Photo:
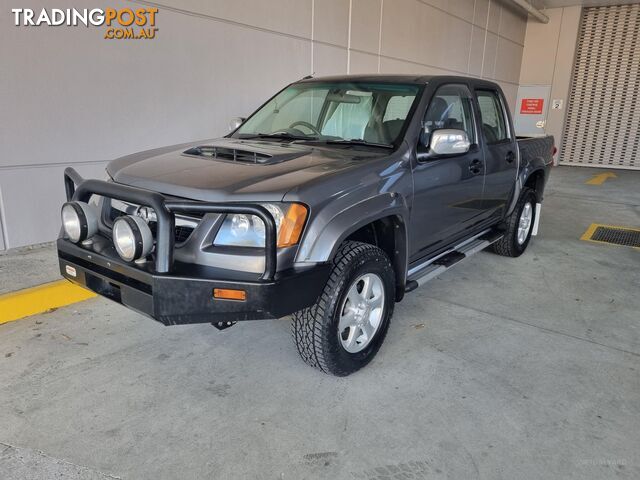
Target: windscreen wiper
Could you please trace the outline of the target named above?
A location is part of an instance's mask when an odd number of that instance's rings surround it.
[[[250,135],[244,138],[252,139],[253,138],[268,138],[286,140],[294,141],[297,140],[317,140],[317,137],[309,136],[305,136],[295,135],[284,132],[277,132],[273,133],[268,134],[264,133],[259,133],[254,135]]]
[[[384,148],[393,150],[394,146],[390,144],[371,142],[361,139],[351,139],[349,140],[327,140],[322,142],[327,144],[342,145],[347,145],[362,146]]]

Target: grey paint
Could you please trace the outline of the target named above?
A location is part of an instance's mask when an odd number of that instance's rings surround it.
[[[6,192],[5,201],[8,248],[52,240],[57,234],[58,205],[64,197],[60,180],[65,166],[73,165],[85,175],[102,178],[107,161],[132,152],[226,134],[228,118],[246,115],[273,91],[308,74],[370,73],[472,74],[498,80],[513,102],[518,82],[527,19],[504,3],[491,0],[440,1],[313,0],[217,0],[211,3],[197,0],[169,0],[137,3],[118,0],[109,3],[110,8],[157,5],[159,34],[149,42],[104,41],[102,28],[14,27],[10,14],[0,15],[0,52],[4,74],[0,78],[0,185]],[[30,1],[28,8],[52,7],[47,0]],[[274,52],[287,52],[274,68]]]
[[[513,142],[489,148],[479,154],[486,163],[485,187],[480,188],[473,182],[469,183],[459,176],[447,181],[446,171],[459,174],[475,156],[464,155],[461,159],[454,158],[420,164],[414,156],[424,113],[433,94],[441,85],[451,83],[467,83],[472,91],[476,87],[500,90],[498,86],[489,82],[457,77],[432,77],[407,131],[406,139],[397,152],[379,165],[375,162],[363,169],[354,171],[352,176],[341,176],[335,188],[318,187],[317,191],[310,190],[311,197],[298,193],[295,197],[288,195],[287,199],[309,202],[309,198],[320,200],[322,208],[317,224],[311,223],[306,232],[297,260],[307,259],[314,261],[325,261],[330,258],[346,235],[344,228],[349,223],[346,218],[351,217],[350,233],[369,221],[386,216],[398,216],[402,221],[402,228],[407,228],[408,261],[411,262],[445,247],[451,241],[468,234],[465,230],[476,228],[472,217],[460,223],[454,208],[447,207],[459,201],[470,200],[478,194],[492,200],[500,200],[494,208],[485,208],[481,216],[475,218],[476,222],[487,221],[493,214],[494,220],[499,220],[513,209],[516,200],[529,175],[535,171],[547,168],[551,159],[552,137],[524,142],[518,146]],[[505,104],[504,112],[511,139],[516,139],[511,117]],[[337,202],[328,206],[327,192],[341,192]],[[503,158],[511,150],[517,159],[511,166]],[[411,195],[406,195],[409,187],[404,179],[410,177]],[[429,171],[423,175],[426,183],[420,183],[423,169]],[[439,235],[433,235],[433,231],[439,229]],[[431,215],[425,222],[423,215]],[[456,161],[458,167],[451,169]],[[313,242],[310,247],[308,238]]]
[[[131,155],[111,162],[107,169],[115,182],[188,199],[215,202],[301,202],[309,207],[309,216],[299,247],[281,250],[278,254],[278,270],[285,270],[297,264],[328,262],[342,241],[362,226],[383,218],[391,218],[399,231],[394,263],[398,268],[400,286],[404,281],[409,265],[489,226],[497,224],[510,212],[528,176],[535,170],[549,168],[553,138],[549,137],[523,142],[523,153],[516,144],[512,121],[499,86],[490,82],[462,77],[382,76],[349,76],[351,82],[387,81],[423,85],[421,96],[407,122],[403,139],[395,151],[333,147],[312,142],[298,143],[267,140],[241,139],[234,134],[224,139],[216,139]],[[477,145],[466,154],[419,163],[416,155],[424,116],[432,97],[442,85],[466,85],[470,92],[479,89],[496,91],[502,100],[504,118],[511,140],[495,145],[486,144],[483,136],[477,135]],[[265,268],[262,255],[250,254],[239,248],[237,252],[219,251],[212,244],[222,219],[219,215],[209,215],[202,220],[191,239],[176,250],[176,258],[188,262],[227,268],[231,270],[258,272]],[[262,164],[235,161],[185,154],[189,146],[213,145],[253,152],[270,153],[274,156]],[[326,77],[302,81],[344,81],[345,77]],[[480,174],[472,174],[469,167],[474,162],[480,162]],[[481,125],[478,107],[474,106],[475,123]]]
[[[381,156],[378,152],[363,152],[316,148],[294,144],[274,146],[273,141],[262,141],[213,139],[191,145],[221,145],[251,152],[265,151],[266,147],[272,151],[277,150],[277,155],[287,158],[280,162],[264,164],[245,163],[185,155],[182,147],[167,153],[140,159],[123,167],[118,159],[109,165],[108,170],[116,182],[151,190],[170,195],[197,200],[216,202],[249,200],[254,201],[281,201],[285,193],[304,183],[312,183],[328,176],[346,172],[373,156]]]

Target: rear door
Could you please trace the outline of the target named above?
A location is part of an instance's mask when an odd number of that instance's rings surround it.
[[[411,214],[410,239],[410,262],[415,261],[445,246],[475,225],[483,212],[480,207],[482,200],[484,163],[482,150],[477,146],[477,131],[473,107],[473,98],[467,84],[445,84],[437,89],[424,115],[423,124],[428,131],[427,136],[437,129],[458,129],[466,132],[472,144],[469,152],[459,155],[416,161],[413,173],[414,183],[414,200]],[[428,144],[428,138],[423,142]]]
[[[485,183],[483,197],[483,204],[484,216],[489,217],[501,218],[505,212],[514,187],[517,173],[517,144],[509,123],[506,104],[502,94],[497,90],[481,88],[475,92],[477,102],[479,130],[484,139]]]

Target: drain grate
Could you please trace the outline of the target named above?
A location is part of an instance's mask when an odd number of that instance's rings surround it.
[[[592,224],[582,238],[584,240],[602,243],[605,243],[640,248],[640,229],[637,229],[625,227]]]

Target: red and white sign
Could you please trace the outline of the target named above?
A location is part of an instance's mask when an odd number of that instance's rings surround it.
[[[524,98],[521,102],[521,106],[520,113],[523,114],[543,114],[544,99],[536,98]]]

